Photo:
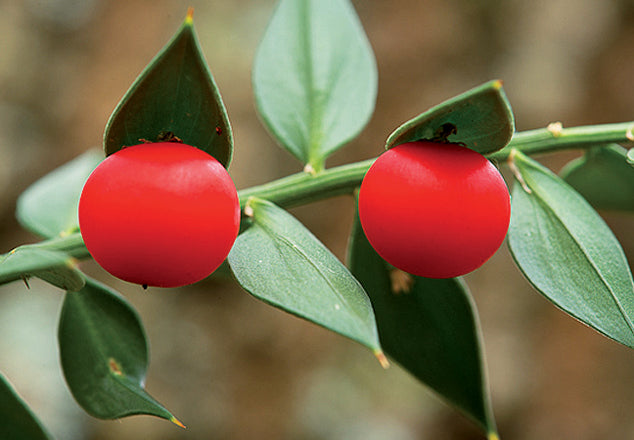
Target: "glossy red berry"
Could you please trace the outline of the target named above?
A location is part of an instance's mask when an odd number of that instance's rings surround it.
[[[87,248],[96,261],[107,271],[119,278],[136,284],[166,287],[173,287],[194,283],[210,275],[226,258],[238,234],[240,217],[239,202],[235,185],[223,165],[210,155],[199,149],[185,144],[166,142],[126,147],[106,158],[91,174],[85,184],[79,201],[79,221],[81,233]]]
[[[479,153],[460,145],[419,141],[399,145],[383,153],[369,169],[362,183],[359,195],[359,216],[364,231],[372,247],[390,264],[411,274],[431,278],[448,278],[463,275],[477,269],[494,254],[504,240],[510,222],[510,197],[505,181],[495,166]]]

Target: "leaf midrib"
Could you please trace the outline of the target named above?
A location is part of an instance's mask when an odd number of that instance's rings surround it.
[[[302,77],[307,95],[308,104],[307,106],[309,122],[308,132],[307,147],[308,147],[306,160],[310,162],[314,150],[313,139],[315,128],[315,103],[316,99],[314,85],[313,63],[311,53],[311,22],[308,9],[308,5],[309,1],[301,1],[299,7],[300,21],[302,31],[300,32],[301,38],[302,55],[301,62],[305,67]]]
[[[286,246],[291,249],[291,251],[301,256],[305,260],[316,270],[319,275],[326,283],[337,299],[341,301],[343,307],[345,304],[345,309],[352,312],[349,316],[354,316],[357,323],[357,328],[360,329],[362,334],[365,334],[368,330],[366,323],[362,316],[358,315],[343,294],[335,287],[331,281],[323,272],[315,262],[306,254],[302,248],[298,246],[286,237],[279,234],[270,226],[260,220],[256,222],[257,226],[266,234],[270,237],[274,243],[282,243]],[[354,338],[365,345],[367,342],[354,337]],[[376,348],[378,344],[375,343],[371,344],[372,348]],[[358,324],[362,324],[359,328]]]

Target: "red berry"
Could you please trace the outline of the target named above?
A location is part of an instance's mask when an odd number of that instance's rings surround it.
[[[479,153],[460,145],[419,141],[399,145],[383,153],[369,169],[362,183],[359,195],[359,215],[363,229],[371,245],[388,263],[411,274],[431,278],[448,278],[463,275],[477,269],[496,252],[504,240],[510,222],[510,197],[505,181],[495,166]]]
[[[86,247],[97,262],[107,271],[119,278],[136,284],[166,287],[173,287],[194,283],[210,275],[226,258],[238,234],[240,217],[239,202],[235,186],[225,168],[214,157],[199,149],[185,144],[164,142],[138,145],[124,148],[106,158],[91,174],[85,184],[79,201],[79,225]]]

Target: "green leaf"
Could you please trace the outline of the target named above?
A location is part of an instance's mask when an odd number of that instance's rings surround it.
[[[147,414],[167,419],[180,426],[183,426],[175,417],[144,390],[145,375],[148,365],[148,352],[145,334],[139,317],[131,305],[115,291],[93,280],[88,280],[86,285],[80,292],[68,292],[65,297],[60,318],[58,334],[61,362],[65,379],[74,397],[86,412],[100,419],[113,419],[136,414]]]
[[[576,190],[592,205],[598,209],[634,211],[634,168],[627,161],[627,150],[616,143],[611,145],[596,147],[589,150],[583,156],[568,163],[561,172],[561,177]]]
[[[18,395],[2,374],[0,374],[0,413],[2,416],[2,421],[0,424],[0,438],[4,440],[52,440],[52,438],[22,399]]]
[[[266,125],[280,143],[304,164],[309,164],[314,170],[321,170],[326,157],[356,136],[368,122],[373,112],[377,91],[377,72],[375,58],[360,22],[349,0],[281,0],[260,44],[254,61],[253,84],[257,107]]]
[[[420,140],[436,140],[462,144],[482,154],[488,154],[501,149],[510,142],[514,131],[514,117],[509,103],[502,86],[502,81],[494,80],[472,89],[440,104],[406,122],[394,131],[388,138],[386,144],[386,149],[405,143]]]
[[[512,211],[508,242],[513,256],[520,269],[535,288],[561,309],[605,335],[627,346],[634,348],[634,285],[628,263],[619,243],[606,224],[586,200],[560,178],[538,163],[519,152],[514,150],[512,157],[517,176],[521,176],[521,184],[515,184],[512,193]]]
[[[204,59],[196,36],[190,11],[184,23],[172,39],[144,70],[118,105],[107,124],[104,139],[104,148],[107,156],[126,146],[136,145],[144,140],[153,142],[165,138],[170,132],[185,143],[199,148],[207,152],[227,167],[231,161],[233,144],[232,133],[227,114],[217,87]]]
[[[242,287],[258,299],[350,338],[372,349],[379,359],[383,359],[377,335],[375,319],[369,299],[363,289],[346,268],[327,248],[298,221],[287,212],[267,201],[249,198],[246,211],[252,213],[252,225],[238,237],[228,258],[231,269]]]
[[[22,226],[41,236],[49,238],[78,229],[77,206],[83,185],[90,174],[103,158],[103,154],[95,150],[90,150],[51,172],[34,183],[22,193],[17,202],[16,217]]]
[[[75,291],[80,290],[85,284],[84,276],[76,267],[75,259],[63,252],[46,249],[36,245],[23,245],[0,257],[0,285],[21,279],[26,282],[30,276],[34,276],[64,290]]]
[[[381,344],[387,355],[436,392],[446,401],[476,422],[492,439],[497,438],[495,423],[492,414],[481,345],[481,337],[476,308],[466,287],[459,279],[430,279],[412,276],[400,271],[391,271],[385,262],[373,249],[364,234],[357,217],[353,228],[349,250],[349,265],[353,274],[361,283],[370,297],[375,311]],[[406,281],[400,289],[397,280]]]

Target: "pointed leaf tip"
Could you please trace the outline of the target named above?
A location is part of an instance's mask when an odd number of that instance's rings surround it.
[[[190,25],[194,24],[193,23],[193,18],[194,10],[193,6],[189,6],[187,12],[185,20],[185,24]]]
[[[187,429],[185,425],[183,423],[173,416],[169,419],[169,421],[178,426],[184,429]]]
[[[390,367],[390,363],[389,361],[382,350],[375,350],[374,353],[380,364],[384,369],[388,369]]]

